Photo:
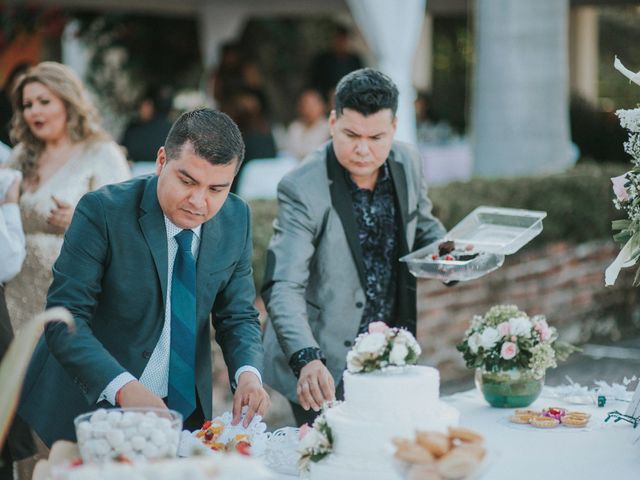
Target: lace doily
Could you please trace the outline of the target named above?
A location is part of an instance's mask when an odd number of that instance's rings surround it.
[[[263,457],[265,464],[271,469],[280,473],[292,475],[298,475],[297,465],[300,455],[298,451],[300,441],[299,438],[299,428],[289,427],[283,427],[269,434],[269,438],[267,442]]]

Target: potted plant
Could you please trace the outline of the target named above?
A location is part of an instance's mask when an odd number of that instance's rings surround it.
[[[543,386],[546,370],[557,366],[557,361],[565,360],[576,348],[567,343],[558,341],[556,328],[549,326],[544,316],[538,315],[531,317],[513,305],[498,305],[492,307],[484,316],[474,315],[470,326],[457,348],[463,355],[467,367],[476,369],[476,384],[489,404],[495,407],[515,408],[528,406],[540,395]]]

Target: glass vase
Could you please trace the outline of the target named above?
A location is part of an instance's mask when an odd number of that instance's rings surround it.
[[[481,368],[477,368],[475,375],[475,382],[477,387],[481,392],[486,400],[491,406],[501,408],[518,408],[527,407],[537,399],[541,392],[544,384],[544,376],[541,378],[533,378],[531,371],[522,369],[514,369],[503,371],[493,372],[489,372]]]

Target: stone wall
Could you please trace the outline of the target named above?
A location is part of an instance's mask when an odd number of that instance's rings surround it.
[[[482,314],[495,304],[514,304],[529,314],[545,314],[551,325],[558,327],[562,338],[572,342],[583,343],[594,335],[603,335],[615,339],[626,329],[637,326],[640,310],[638,289],[632,286],[634,269],[623,270],[614,287],[604,287],[604,270],[618,253],[618,247],[610,241],[597,241],[576,245],[562,242],[549,244],[538,249],[528,249],[518,254],[506,257],[504,264],[500,269],[482,278],[448,287],[437,281],[420,279],[418,283],[418,339],[423,348],[423,362],[440,367],[443,382],[468,375],[461,356],[454,346],[460,341],[474,314]]]

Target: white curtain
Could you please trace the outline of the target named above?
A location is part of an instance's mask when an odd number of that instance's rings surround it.
[[[568,104],[568,0],[476,0],[476,65],[474,75],[474,95],[472,113],[474,154],[475,158],[474,171],[476,175],[491,177],[537,174],[563,170],[571,164]]]
[[[237,37],[244,22],[251,8],[244,2],[214,2],[208,1],[201,4],[198,17],[199,27],[200,46],[203,63],[206,68],[212,68],[218,64],[221,45]]]
[[[398,112],[398,127],[395,138],[416,144],[416,132],[414,102],[415,92],[412,82],[412,64],[419,38],[421,28],[425,15],[426,0],[347,0],[355,20],[362,32],[377,62],[377,68],[391,77],[399,88],[400,94]]]

